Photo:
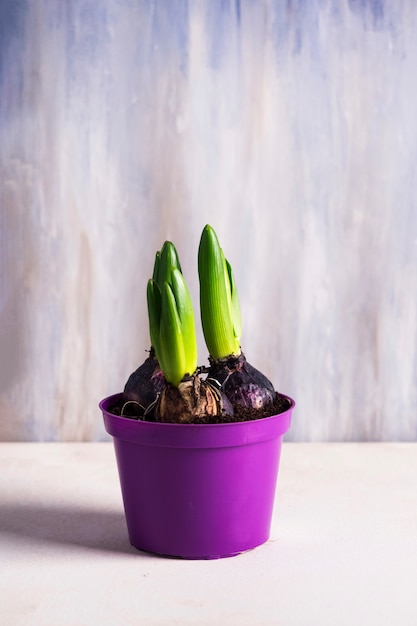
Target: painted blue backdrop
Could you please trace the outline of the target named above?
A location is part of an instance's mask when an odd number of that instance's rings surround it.
[[[197,310],[198,292],[196,256],[200,233],[206,222],[214,226],[237,277],[243,317],[242,346],[249,360],[271,378],[278,389],[296,398],[297,407],[288,440],[415,440],[417,436],[417,6],[412,0],[171,0],[0,0],[0,333],[0,440],[100,440],[106,438],[96,404],[101,397],[120,390],[131,371],[144,359],[149,345],[145,291],[155,252],[167,238],[175,241]],[[207,359],[198,323],[200,363]]]

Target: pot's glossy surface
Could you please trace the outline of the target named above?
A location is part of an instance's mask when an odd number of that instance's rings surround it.
[[[290,397],[290,409],[278,415],[249,422],[198,425],[192,424],[166,424],[138,421],[114,415],[110,410],[121,401],[121,393],[104,399],[100,404],[107,432],[113,437],[130,541],[137,548],[159,554],[187,558],[216,558],[234,555],[255,547],[268,540],[270,528],[283,435],[289,429],[294,402]]]

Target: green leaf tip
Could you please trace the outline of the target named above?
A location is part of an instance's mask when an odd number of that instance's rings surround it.
[[[160,252],[156,252],[153,276],[148,282],[147,295],[149,326],[151,342],[163,373],[167,381],[176,386],[180,383],[184,376],[193,374],[197,368],[197,344],[195,327],[194,312],[189,291],[182,274],[177,252],[174,245],[170,242],[165,242]]]
[[[235,281],[230,263],[226,259],[215,232],[213,228],[207,224],[204,228],[201,236],[198,254],[198,269],[200,285],[200,307],[201,319],[205,341],[210,355],[214,360],[240,354],[241,321],[239,300]]]
[[[152,279],[158,283],[160,289],[165,281],[170,282],[171,273],[173,269],[178,269],[182,272],[177,251],[173,243],[169,241],[165,241],[161,251],[156,252]]]

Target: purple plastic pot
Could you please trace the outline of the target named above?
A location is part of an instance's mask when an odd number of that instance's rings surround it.
[[[278,415],[249,422],[209,425],[195,425],[145,422],[117,416],[108,411],[121,402],[122,393],[104,399],[100,404],[106,430],[113,438],[130,542],[136,548],[162,555],[196,559],[211,559],[235,555],[265,543],[269,537],[283,434],[290,428],[291,416],[295,403],[291,398],[288,410]]]

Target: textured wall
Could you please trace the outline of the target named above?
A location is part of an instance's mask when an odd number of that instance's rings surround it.
[[[106,438],[96,404],[101,397],[120,390],[129,373],[142,361],[149,346],[145,294],[155,252],[167,237],[176,243],[196,305],[198,301],[196,257],[200,231],[208,221],[215,227],[236,274],[245,326],[241,343],[249,360],[269,375],[280,390],[294,396],[298,403],[288,440],[416,440],[417,424],[417,5],[411,0],[222,0],[100,0],[0,0],[0,107],[1,313],[0,439],[37,440],[85,440]],[[200,334],[200,363],[207,358]]]

